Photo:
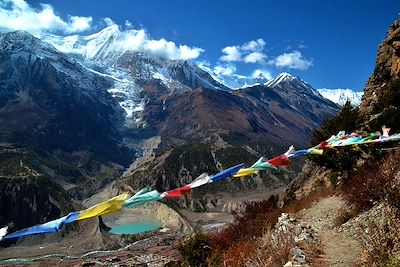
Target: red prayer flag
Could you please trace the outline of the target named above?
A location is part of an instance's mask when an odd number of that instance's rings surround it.
[[[266,161],[274,166],[290,166],[291,164],[291,163],[288,157],[284,154],[281,155],[270,160]]]
[[[167,196],[166,194],[165,198],[176,198],[181,197],[191,192],[191,190],[190,186],[187,185],[185,186],[168,191],[167,192]]]
[[[329,145],[330,144],[325,141],[324,141],[320,143],[319,146],[321,149],[325,149],[328,148]]]

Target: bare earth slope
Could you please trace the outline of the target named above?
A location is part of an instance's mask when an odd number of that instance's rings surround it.
[[[345,204],[341,197],[336,196],[332,196],[323,199],[317,202],[307,209],[300,211],[297,215],[301,221],[310,226],[316,231],[325,249],[325,257],[328,266],[341,266],[345,267],[352,266],[358,262],[361,251],[361,247],[356,239],[348,235],[339,227],[335,227],[335,218],[338,212]]]

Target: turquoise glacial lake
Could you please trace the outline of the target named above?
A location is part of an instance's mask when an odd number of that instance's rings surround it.
[[[162,226],[160,222],[156,221],[148,220],[144,221],[137,221],[133,223],[129,224],[119,225],[113,226],[110,231],[111,233],[118,234],[139,234],[150,231],[156,230]]]

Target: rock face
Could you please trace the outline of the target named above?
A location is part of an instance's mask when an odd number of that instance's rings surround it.
[[[385,86],[389,81],[400,78],[400,21],[398,18],[390,27],[387,33],[387,36],[380,45],[376,61],[376,65],[373,73],[368,80],[366,85],[364,94],[361,101],[360,110],[363,114],[368,115],[373,111],[374,106],[380,97],[382,97]]]
[[[106,90],[112,83],[106,79],[90,72],[49,45],[24,32],[18,31],[0,35],[0,132],[2,139],[26,139],[50,150],[59,149],[66,151],[90,150],[111,160],[125,165],[131,163],[123,153],[127,152],[119,147],[120,137],[117,131],[119,116],[122,116],[122,109],[117,110],[118,104]]]
[[[143,120],[156,127],[165,145],[189,141],[201,142],[214,136],[233,136],[243,141],[270,140],[278,144],[287,144],[292,143],[300,145],[307,145],[312,132],[326,117],[333,116],[338,110],[338,106],[322,97],[315,89],[300,79],[285,73],[265,85],[259,85],[235,91],[231,93],[200,88],[180,94],[166,95],[161,92],[166,91],[160,86],[153,86],[144,92],[149,100],[143,113]]]
[[[105,78],[90,72],[79,64],[64,55],[51,46],[24,32],[19,31],[0,34],[0,203],[0,225],[10,224],[10,232],[19,229],[48,221],[74,210],[72,197],[80,199],[90,195],[111,177],[115,178],[121,174],[121,165],[128,166],[134,153],[121,146],[121,139],[117,130],[123,118],[122,110],[106,89],[111,86],[111,82]]]
[[[12,231],[48,221],[61,217],[61,215],[73,210],[70,197],[63,189],[54,185],[49,178],[38,176],[30,176],[26,177],[13,177],[12,179],[2,178],[0,185],[0,225],[9,225],[10,232]],[[26,214],[30,214],[29,218],[26,218]]]

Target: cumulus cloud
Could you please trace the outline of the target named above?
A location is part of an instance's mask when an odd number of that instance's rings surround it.
[[[233,62],[242,60],[242,57],[241,52],[239,47],[235,46],[228,46],[224,48],[223,47],[222,52],[225,54],[219,58],[221,59],[219,60],[224,61]]]
[[[3,0],[0,4],[0,29],[7,31],[18,30],[24,30],[33,33],[38,33],[44,31],[59,33],[66,33],[66,34],[82,32],[91,29],[92,17],[68,16],[68,19],[64,20],[60,16],[56,15],[52,6],[46,4],[42,4],[40,9],[33,8],[33,7],[23,0]]]
[[[313,64],[312,60],[307,60],[309,59],[304,58],[300,51],[295,50],[289,53],[285,53],[280,55],[273,59],[268,62],[271,65],[273,65],[278,68],[285,68],[303,70],[307,70],[310,66],[314,65]]]
[[[246,77],[244,76],[236,73],[237,69],[235,65],[230,63],[228,64],[217,64],[216,66],[212,67],[210,62],[208,61],[198,61],[197,60],[196,65],[209,73],[215,77],[216,76],[235,76]]]
[[[266,43],[263,39],[259,38],[260,39],[250,41],[246,43],[244,43],[241,47],[242,50],[247,51],[261,51],[263,50]]]
[[[109,26],[113,31],[113,42],[109,44],[108,49],[116,52],[133,51],[139,51],[144,52],[164,58],[176,60],[179,59],[185,60],[196,59],[204,50],[197,47],[190,47],[186,45],[177,45],[173,42],[162,38],[158,40],[152,39],[148,33],[143,29],[138,30],[134,29],[120,31],[118,26],[114,24]],[[95,55],[98,51],[87,52],[89,58],[91,54]],[[91,45],[89,44],[85,46],[90,50]]]
[[[228,46],[222,49],[223,55],[219,58],[221,61],[232,62],[259,63],[263,63],[267,56],[263,52],[266,43],[263,39],[259,38],[259,39],[250,41],[241,45]]]
[[[244,57],[243,60],[246,63],[252,63],[263,62],[266,57],[266,55],[260,52],[252,52]]]

